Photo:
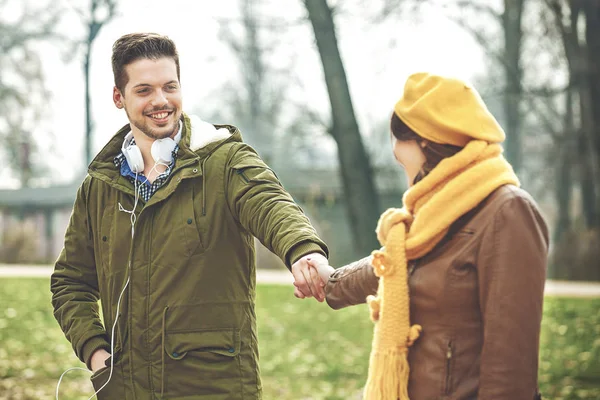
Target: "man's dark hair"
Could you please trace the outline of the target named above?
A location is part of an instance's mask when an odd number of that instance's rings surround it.
[[[113,44],[112,65],[115,85],[121,92],[124,96],[124,89],[129,79],[125,70],[126,66],[140,59],[150,59],[154,60],[165,57],[171,57],[174,61],[176,65],[178,81],[180,78],[180,66],[178,53],[175,44],[170,38],[154,33],[131,33],[121,37]]]

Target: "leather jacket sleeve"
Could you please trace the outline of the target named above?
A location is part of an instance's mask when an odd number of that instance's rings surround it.
[[[379,279],[375,274],[371,262],[371,257],[369,256],[347,265],[336,270],[330,277],[325,288],[326,294],[326,300],[329,306],[333,309],[338,309],[353,305],[365,303],[367,295],[376,295]]]
[[[545,223],[533,202],[520,197],[515,197],[503,205],[497,212],[492,223],[486,228],[480,250],[480,264],[478,268],[480,308],[484,326],[478,399],[500,399],[529,400],[535,398],[538,369],[539,342],[548,247],[548,231]]]

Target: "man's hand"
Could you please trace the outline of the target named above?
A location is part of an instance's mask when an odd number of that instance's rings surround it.
[[[333,269],[329,264],[327,259],[322,255],[318,253],[312,253],[303,257],[293,264],[291,270],[294,277],[294,284],[295,288],[294,295],[299,298],[315,297],[318,301],[322,302],[325,298],[324,287],[328,278],[327,272],[327,267]],[[320,274],[321,269],[322,275]]]
[[[105,363],[108,358],[110,357],[110,353],[103,349],[97,349],[93,354],[91,358],[91,363],[92,372],[94,373],[103,368],[106,367]]]

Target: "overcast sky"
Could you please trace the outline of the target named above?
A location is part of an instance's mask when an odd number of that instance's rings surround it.
[[[423,8],[418,21],[407,17],[405,21],[395,18],[379,24],[370,23],[364,16],[368,10],[357,0],[348,0],[351,5],[345,13],[336,19],[340,47],[356,111],[363,133],[367,136],[373,123],[387,118],[402,89],[403,82],[410,73],[421,70],[453,75],[469,80],[484,73],[483,52],[469,35],[446,18],[442,9]],[[118,17],[103,28],[94,45],[92,60],[92,103],[95,126],[93,149],[94,154],[127,121],[124,111],[116,109],[112,101],[113,78],[110,63],[111,45],[122,34],[137,31],[151,31],[169,35],[177,44],[180,55],[184,111],[192,109],[209,112],[219,105],[218,89],[223,83],[238,80],[237,68],[229,50],[219,38],[219,27],[224,19],[235,19],[239,12],[236,0],[205,1],[165,0],[120,0]],[[55,182],[67,182],[74,178],[75,172],[83,168],[84,110],[84,82],[80,54],[67,55],[53,47],[45,47],[43,51],[47,85],[52,94],[47,122],[34,134],[44,146],[49,146],[52,137],[55,146],[48,155]],[[290,24],[290,28],[280,40],[272,61],[285,65],[294,60],[293,74],[302,84],[301,99],[323,110],[328,110],[328,98],[310,25]],[[265,21],[298,21],[306,13],[300,0],[270,1],[271,7],[257,9]],[[60,29],[72,37],[84,37],[84,31],[75,12],[65,15]],[[66,5],[87,1],[58,0]],[[2,186],[12,184],[9,178]],[[235,125],[233,121],[223,121]]]

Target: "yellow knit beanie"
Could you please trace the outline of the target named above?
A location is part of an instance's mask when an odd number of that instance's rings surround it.
[[[505,133],[488,109],[475,89],[466,83],[458,79],[439,76],[427,73],[415,73],[408,78],[405,84],[403,96],[396,104],[394,110],[396,114],[405,124],[422,137],[436,143],[447,144],[464,147],[471,140],[481,140],[491,143],[502,143],[505,138]]]

